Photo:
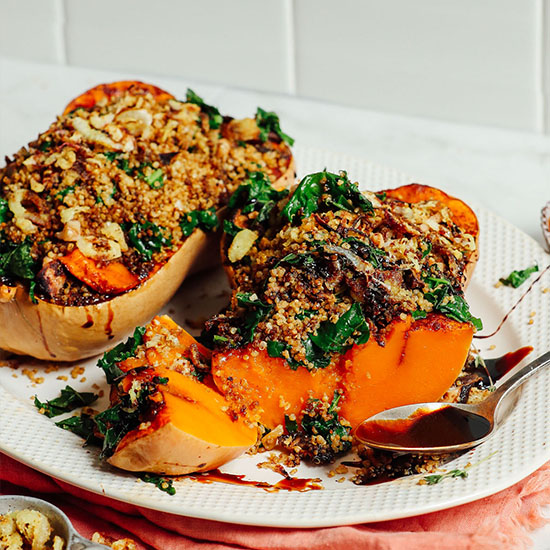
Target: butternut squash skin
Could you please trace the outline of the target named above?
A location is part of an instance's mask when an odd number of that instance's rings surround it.
[[[155,406],[139,427],[126,434],[108,460],[114,466],[131,471],[143,471],[173,475],[204,471],[215,468],[240,455],[253,445],[257,438],[257,429],[255,424],[232,412],[231,405],[215,387],[209,375],[201,382],[190,375],[174,370],[177,361],[183,357],[190,358],[195,352],[208,361],[211,353],[167,316],[157,316],[147,326],[143,339],[146,353],[122,361],[118,366],[126,375],[121,383],[124,394],[131,389],[134,381],[157,377],[167,381],[159,386],[159,395],[154,395]],[[118,394],[114,387],[111,396],[113,402],[118,401]]]
[[[83,306],[60,306],[38,299],[36,304],[32,303],[27,290],[21,285],[14,287],[0,285],[0,348],[13,353],[32,356],[39,359],[61,361],[75,361],[99,354],[123,340],[135,327],[148,321],[169,301],[188,274],[218,264],[218,236],[196,229],[169,260],[138,285],[115,297],[95,305]],[[64,115],[80,107],[90,109],[102,98],[110,98],[123,93],[134,85],[151,92],[159,101],[171,99],[172,95],[152,85],[136,81],[122,81],[109,84],[101,84],[85,92],[67,105]],[[290,155],[287,169],[274,184],[283,187],[293,183],[295,175],[294,161],[286,144],[279,144],[281,150]]]
[[[205,385],[179,373],[162,367],[157,367],[154,372],[158,376],[168,378],[168,382],[161,391],[164,405],[151,422],[129,433],[121,440],[115,452],[108,460],[111,464],[124,470],[149,472],[174,475],[205,471],[215,468],[242,454],[256,442],[257,431],[254,425],[250,425],[241,418],[232,419],[225,410],[230,406],[222,395]]]

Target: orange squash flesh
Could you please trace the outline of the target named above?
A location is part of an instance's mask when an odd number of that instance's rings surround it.
[[[141,282],[139,278],[133,274],[120,262],[111,262],[103,265],[88,257],[81,253],[79,249],[74,249],[70,254],[60,259],[69,272],[78,279],[83,282],[96,291],[105,294],[119,294],[134,288]]]
[[[240,455],[257,441],[257,428],[241,416],[231,413],[231,405],[209,380],[201,382],[189,375],[180,373],[170,368],[176,358],[189,355],[192,345],[206,358],[210,352],[167,316],[157,317],[148,325],[144,338],[146,346],[145,357],[132,357],[118,364],[122,371],[127,371],[149,365],[147,369],[128,374],[121,383],[124,392],[129,392],[135,379],[167,378],[167,383],[159,385],[159,392],[152,397],[160,405],[149,421],[144,421],[138,428],[131,431],[121,440],[109,462],[113,465],[126,470],[173,474],[182,474],[215,468]],[[171,345],[157,350],[154,345],[156,336],[161,335],[161,329],[169,331]]]
[[[265,350],[253,350],[256,355],[252,354],[250,347],[239,350],[234,350],[226,354],[213,354],[212,371],[214,382],[222,393],[248,409],[253,416],[257,413],[262,424],[271,429],[284,422],[284,414],[299,414],[309,397],[321,399],[326,395],[331,397],[339,384],[340,376],[336,366],[331,366],[313,372],[301,367],[292,371],[284,359],[270,357]]]
[[[365,344],[353,347],[334,365],[312,372],[300,367],[294,371],[280,358],[270,358],[265,351],[258,351],[255,357],[248,348],[223,354],[214,354],[212,370],[215,383],[221,392],[242,403],[258,403],[261,423],[271,429],[284,422],[284,416],[292,413],[298,415],[309,398],[332,398],[335,389],[340,389],[342,394],[340,414],[355,427],[365,418],[391,407],[425,401],[435,401],[441,398],[459,374],[467,357],[473,334],[473,327],[467,323],[460,323],[438,314],[430,314],[427,319],[412,322],[410,316],[406,321],[395,320],[382,347],[373,337]]]
[[[473,326],[467,323],[461,323],[437,314],[431,314],[426,319],[414,321],[411,325],[410,320],[394,322],[390,335],[382,348],[373,338],[363,345],[353,347],[342,359],[343,372],[342,385],[345,397],[342,401],[340,414],[355,427],[363,420],[379,412],[397,406],[415,403],[436,401],[440,399],[458,376],[466,360],[473,335]]]
[[[204,384],[177,372],[160,367],[154,369],[156,376],[168,378],[168,384],[159,388],[164,404],[151,422],[146,422],[127,434],[118,445],[116,451],[108,460],[113,465],[129,471],[144,471],[176,475],[204,471],[215,468],[240,455],[254,444],[257,438],[257,429],[240,417],[233,418],[225,411],[229,409],[229,404],[222,395]]]

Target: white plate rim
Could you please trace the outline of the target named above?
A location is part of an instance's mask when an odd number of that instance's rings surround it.
[[[391,511],[385,508],[346,512],[345,517],[340,514],[329,518],[325,516],[291,517],[287,514],[271,516],[264,514],[251,517],[246,514],[238,513],[228,507],[224,510],[218,508],[215,512],[193,508],[175,509],[168,495],[161,494],[162,498],[154,493],[146,503],[138,496],[129,495],[126,486],[121,489],[110,486],[106,492],[104,485],[100,487],[45,463],[20,447],[9,443],[10,439],[6,434],[6,426],[14,421],[4,410],[0,410],[0,419],[5,418],[0,424],[0,450],[14,459],[76,487],[118,500],[154,510],[192,517],[248,525],[290,528],[309,528],[373,522],[402,518],[428,513],[467,503],[496,493],[513,485],[533,472],[550,459],[550,448],[546,447],[535,456],[505,477],[485,486],[473,487],[466,482],[465,490],[443,498],[432,498],[447,483],[432,487],[422,486],[428,497],[424,503]],[[370,173],[385,174],[384,178],[398,184],[416,180],[389,168],[378,166],[363,160],[316,149],[300,148],[299,153],[304,165],[320,166],[319,157],[330,170],[337,163],[341,166],[346,166],[350,163]],[[475,209],[479,215],[519,241],[527,255],[535,256],[541,261],[548,263],[548,259],[538,243],[508,222],[479,207]],[[292,493],[291,498],[307,507],[318,492]],[[550,374],[543,377],[543,373],[527,384],[525,388],[533,390],[550,381]],[[471,477],[480,478],[479,473],[489,468],[494,457],[488,450],[489,459],[477,469],[472,469]],[[0,401],[7,404],[15,399],[0,383]],[[540,354],[543,350],[539,341],[530,341],[522,336],[525,331],[522,327],[520,341],[524,344],[535,344],[535,353]],[[415,481],[415,476],[387,484],[387,489],[391,491],[400,484],[405,485]],[[364,491],[366,496],[379,490],[379,486],[353,487],[352,491]],[[464,466],[469,460],[471,452],[453,462],[454,467]],[[262,497],[276,499],[277,495],[246,487],[246,491],[261,491]],[[59,433],[57,439],[65,440],[73,435],[53,427]],[[109,468],[103,468],[105,474],[127,479],[125,474],[111,474]],[[339,488],[326,488],[323,493],[340,492]],[[519,309],[525,312],[530,306],[526,301]],[[545,321],[546,332],[550,333],[550,322]],[[37,417],[37,424],[43,421],[51,422],[42,417]],[[187,486],[177,489],[185,493]],[[458,484],[462,480],[447,480]],[[383,185],[373,185],[372,188],[389,186]],[[550,434],[550,424],[545,432]],[[498,434],[488,444],[498,438]],[[236,490],[237,496],[243,492]],[[349,173],[353,178],[353,169]]]

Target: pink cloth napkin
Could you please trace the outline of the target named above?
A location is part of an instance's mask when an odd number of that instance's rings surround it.
[[[0,494],[29,494],[50,501],[64,510],[79,533],[88,538],[96,531],[116,539],[130,538],[136,541],[140,550],[180,550],[191,549],[212,550],[260,549],[275,550],[351,550],[520,550],[530,547],[529,530],[542,525],[546,520],[540,515],[540,506],[550,504],[550,462],[515,485],[495,495],[451,509],[411,518],[370,524],[312,529],[285,529],[244,526],[178,516],[119,502],[75,487],[38,472],[0,453]]]

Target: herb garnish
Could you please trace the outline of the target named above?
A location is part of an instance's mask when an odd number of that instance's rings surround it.
[[[122,342],[112,349],[104,354],[98,361],[98,366],[104,370],[107,382],[111,384],[116,380],[125,374],[117,365],[116,363],[123,361],[134,355],[137,348],[143,341],[143,336],[145,333],[145,327],[137,327],[134,332],[133,336],[129,337],[126,342]]]
[[[282,132],[278,115],[272,111],[266,111],[258,106],[256,114],[256,123],[260,130],[260,139],[262,142],[266,142],[270,132],[274,133],[284,142],[290,146],[294,145],[294,139]]]
[[[217,108],[212,106],[205,103],[203,99],[199,96],[192,90],[189,87],[187,90],[186,98],[186,102],[198,105],[203,113],[209,117],[209,127],[212,129],[218,129],[221,125],[223,121],[223,117],[222,116]]]
[[[153,189],[161,189],[164,185],[164,174],[160,167],[147,176],[142,177],[148,185]]]
[[[8,217],[9,209],[8,202],[4,199],[0,197],[0,224],[6,222]]]
[[[442,474],[435,474],[426,476],[422,479],[425,480],[427,485],[434,485],[440,482],[446,478],[459,478],[466,479],[468,476],[468,472],[464,469],[454,469],[449,471]]]
[[[483,326],[481,319],[474,317],[469,310],[469,307],[463,296],[455,292],[448,280],[441,278],[431,276],[423,278],[430,289],[423,295],[427,300],[433,304],[433,309],[452,319],[461,322],[471,322],[477,330],[481,330]]]
[[[538,265],[534,265],[523,270],[515,270],[510,273],[508,277],[499,279],[502,284],[508,286],[512,286],[513,288],[517,288],[525,282],[526,282],[531,274],[539,271]]]
[[[258,325],[269,313],[273,306],[265,303],[258,299],[256,295],[251,293],[237,293],[236,297],[237,297],[238,306],[241,307],[246,308],[247,312],[243,320],[243,324],[240,331],[243,341],[243,345],[250,343],[253,339],[255,330]]]
[[[259,224],[263,223],[269,220],[270,215],[277,202],[288,195],[288,190],[283,190],[279,191],[272,187],[270,180],[262,171],[248,172],[247,183],[241,184],[233,194],[228,203],[228,208],[233,209],[243,206],[242,213],[247,214],[255,211],[259,213],[255,219],[254,223]]]
[[[154,484],[160,490],[167,493],[172,496],[176,494],[176,490],[173,486],[173,480],[165,477],[157,476],[148,473],[144,473],[139,475],[140,479],[145,482]]]
[[[69,186],[66,187],[58,191],[55,195],[56,198],[61,199],[61,201],[70,193],[74,193],[76,187],[76,183],[75,185]]]
[[[197,227],[205,231],[214,231],[219,225],[219,220],[216,214],[215,206],[205,210],[197,210],[189,212],[183,215],[183,218],[180,224],[184,237],[188,237],[193,231]]]
[[[68,412],[80,407],[89,405],[98,399],[98,395],[91,392],[79,392],[73,389],[71,386],[67,385],[64,389],[61,390],[61,395],[54,399],[44,402],[39,401],[35,395],[34,404],[43,414],[49,418]]]
[[[343,354],[346,351],[354,344],[363,344],[367,342],[370,336],[370,332],[369,327],[365,319],[360,303],[356,302],[334,323],[327,321],[323,322],[318,329],[316,334],[312,334],[303,342],[306,349],[306,358],[318,368],[325,368],[330,362],[330,354],[335,353]],[[357,334],[350,343],[350,339],[356,332]]]
[[[127,223],[124,228],[127,232],[129,241],[136,250],[149,261],[151,260],[154,252],[159,252],[163,246],[171,246],[171,237],[163,235],[166,229],[150,222],[144,223],[134,223],[128,227]]]
[[[38,266],[37,262],[32,258],[31,251],[31,246],[28,237],[24,242],[18,245],[3,239],[0,242],[0,276],[11,276],[26,279],[34,279]]]
[[[84,446],[91,445],[101,445],[101,440],[95,435],[96,425],[94,419],[91,415],[84,413],[73,416],[61,421],[56,422],[56,426],[76,434],[85,440]]]
[[[290,199],[282,211],[282,216],[292,223],[308,217],[312,214],[319,211],[344,210],[352,212],[356,207],[365,212],[373,212],[372,204],[359,190],[356,184],[349,180],[345,171],[336,174],[325,171],[307,175],[303,178]]]

